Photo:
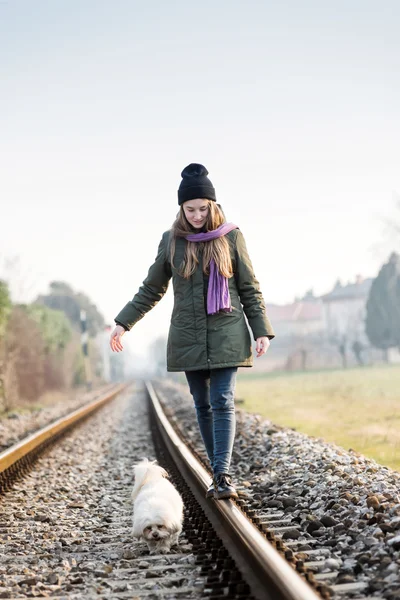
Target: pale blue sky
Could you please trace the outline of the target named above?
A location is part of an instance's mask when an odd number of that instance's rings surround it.
[[[136,291],[154,257],[162,232],[170,227],[178,208],[176,194],[182,168],[192,161],[204,163],[229,220],[235,221],[243,230],[267,302],[289,302],[312,286],[318,295],[327,292],[339,276],[345,282],[358,274],[374,276],[392,247],[384,241],[383,219],[395,214],[394,193],[399,191],[400,89],[400,3],[396,0],[281,1],[191,1],[65,0],[0,0],[0,186],[1,222],[0,253],[5,256],[19,255],[25,272],[18,287],[43,292],[51,279],[62,279],[90,296],[109,321]],[[172,301],[171,294],[128,335],[137,351],[153,337],[167,330]]]

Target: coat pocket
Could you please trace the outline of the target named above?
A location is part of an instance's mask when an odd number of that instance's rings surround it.
[[[243,317],[243,311],[235,307],[232,307],[232,312],[227,312],[221,311],[214,315],[209,315],[207,319],[207,328],[213,330],[218,329],[222,327],[229,326],[240,321]]]

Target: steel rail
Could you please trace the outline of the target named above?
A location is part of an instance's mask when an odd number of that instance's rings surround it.
[[[41,446],[50,442],[53,438],[57,437],[66,430],[91,414],[120,393],[128,384],[117,384],[104,395],[79,408],[65,416],[60,418],[47,426],[26,437],[0,454],[0,475],[15,465],[19,461],[35,451]]]
[[[204,468],[193,455],[176,433],[165,415],[151,382],[146,382],[146,387],[151,403],[151,407],[156,418],[159,431],[167,448],[178,467],[187,480],[195,496],[201,503],[217,532],[228,547],[244,577],[249,580],[253,595],[259,600],[320,600],[320,598],[311,588],[279,554],[245,515],[235,503],[230,500],[216,501],[205,499],[205,493],[210,481],[210,476]]]

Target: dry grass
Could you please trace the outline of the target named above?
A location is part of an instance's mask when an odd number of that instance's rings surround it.
[[[84,400],[84,396],[86,392],[85,388],[82,386],[71,389],[46,391],[34,402],[21,400],[18,405],[14,406],[9,410],[0,410],[0,418],[6,417],[10,413],[25,415],[33,413],[47,408],[51,408],[57,406],[64,406],[67,408],[71,403],[79,401],[78,399]]]
[[[244,400],[243,408],[248,411],[261,414],[277,424],[295,428],[300,431],[338,444],[347,449],[352,448],[384,465],[400,470],[400,366],[381,366],[354,369],[299,373],[283,373],[253,374],[240,371],[238,376],[237,397]]]

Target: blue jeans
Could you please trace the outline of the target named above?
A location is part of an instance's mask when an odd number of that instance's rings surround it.
[[[234,398],[236,382],[237,367],[226,368],[185,372],[191,394],[193,397],[199,426],[202,437],[214,474],[223,473],[229,474],[230,464],[235,434],[236,423],[235,416]]]

